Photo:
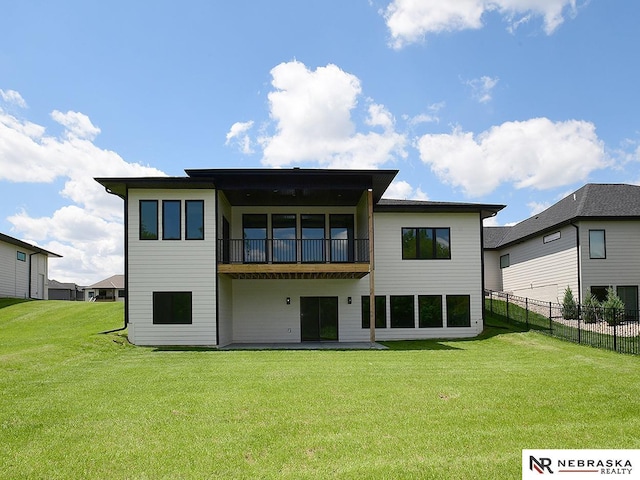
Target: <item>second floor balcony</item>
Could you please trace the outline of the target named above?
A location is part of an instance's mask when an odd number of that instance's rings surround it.
[[[218,271],[234,278],[361,278],[369,272],[369,239],[329,239],[325,238],[311,239],[291,238],[293,239],[218,239]]]

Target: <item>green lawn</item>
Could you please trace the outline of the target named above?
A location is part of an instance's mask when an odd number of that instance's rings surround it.
[[[0,308],[0,479],[25,478],[375,478],[492,479],[521,478],[521,449],[526,448],[640,448],[640,358],[563,342],[538,333],[516,331],[492,319],[483,337],[474,340],[389,343],[389,351],[224,351],[141,348],[129,345],[123,333],[99,334],[122,325],[122,304],[47,302],[26,302]]]

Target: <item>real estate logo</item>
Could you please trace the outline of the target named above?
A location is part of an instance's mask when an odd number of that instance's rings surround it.
[[[608,450],[522,450],[522,476],[523,480],[538,478],[542,475],[559,479],[564,478],[580,479],[601,478],[609,478],[640,479],[640,450]]]

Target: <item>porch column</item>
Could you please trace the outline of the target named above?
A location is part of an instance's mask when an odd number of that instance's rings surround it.
[[[370,342],[373,343],[376,341],[375,336],[375,283],[374,272],[375,268],[374,255],[374,236],[373,213],[373,196],[372,189],[368,189],[367,197],[368,209],[368,225],[369,247],[369,267],[370,307]]]

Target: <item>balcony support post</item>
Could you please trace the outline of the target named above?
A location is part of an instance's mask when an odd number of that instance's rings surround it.
[[[374,236],[373,213],[373,194],[372,189],[368,189],[367,195],[368,213],[368,225],[369,247],[369,281],[370,293],[369,291],[370,300],[369,304],[370,306],[369,311],[370,317],[369,321],[370,325],[370,342],[374,344],[376,340],[375,329],[375,321],[376,315],[375,311],[376,307],[375,298],[375,285],[374,272],[375,268],[374,255]]]

